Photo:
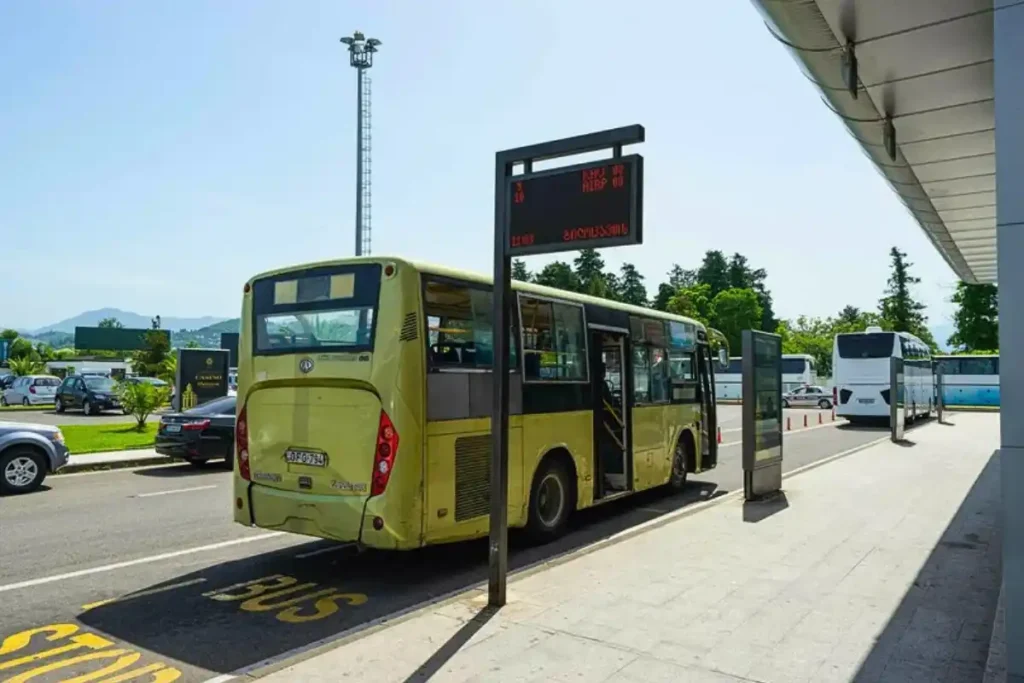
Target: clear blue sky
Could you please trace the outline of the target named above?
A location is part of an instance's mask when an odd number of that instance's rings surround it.
[[[353,253],[355,74],[338,39],[357,28],[384,41],[373,70],[373,250],[486,271],[492,254],[493,152],[502,148],[637,122],[646,125],[645,245],[604,252],[610,266],[632,261],[646,275],[651,292],[673,262],[695,267],[706,249],[743,252],[755,267],[765,267],[780,316],[832,314],[847,304],[874,309],[887,275],[889,247],[897,245],[909,252],[933,326],[947,322],[954,276],[786,51],[768,34],[755,7],[746,2],[568,0],[503,3],[476,0],[341,2],[77,0],[0,5],[0,250],[0,324],[31,328],[107,305],[150,315],[237,315],[242,284],[252,273],[278,266]]]

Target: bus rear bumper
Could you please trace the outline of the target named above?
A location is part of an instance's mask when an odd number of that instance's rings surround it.
[[[236,522],[262,528],[349,543],[353,542],[379,549],[404,549],[408,544],[386,526],[378,530],[373,527],[374,515],[366,513],[366,498],[361,496],[318,495],[279,490],[257,484],[250,484],[247,504],[248,510],[236,510]]]

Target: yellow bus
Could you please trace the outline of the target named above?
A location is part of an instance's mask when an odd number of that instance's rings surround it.
[[[388,549],[411,549],[488,535],[493,336],[491,280],[482,276],[395,258],[363,257],[281,269],[259,275],[245,284],[239,348],[234,517],[241,524]],[[713,468],[717,461],[713,366],[729,354],[699,322],[645,308],[515,281],[511,336],[508,522],[542,541],[559,536],[572,512],[657,486],[684,487],[688,473]]]

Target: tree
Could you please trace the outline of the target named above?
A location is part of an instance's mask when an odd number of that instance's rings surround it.
[[[16,330],[12,329],[4,329],[0,334],[0,339],[5,340],[11,343],[19,338],[20,334]]]
[[[122,383],[118,385],[117,393],[125,413],[133,416],[136,420],[136,430],[141,431],[145,430],[148,417],[169,399],[169,388],[155,386],[147,382],[136,381]]]
[[[702,262],[696,273],[697,282],[708,285],[710,289],[712,298],[730,288],[729,265],[723,253],[717,250],[709,250],[705,254]]]
[[[669,302],[678,292],[681,289],[693,286],[697,283],[696,271],[685,269],[674,263],[668,274],[667,282],[660,283],[658,287],[658,292],[652,304],[655,309],[663,311],[667,311]]]
[[[626,263],[622,265],[618,282],[617,292],[621,301],[638,306],[647,306],[648,304],[646,287],[644,285],[644,277],[636,268],[633,264]]]
[[[710,287],[705,284],[695,284],[689,287],[680,288],[670,300],[666,308],[667,312],[695,319],[707,325],[711,316],[711,306]]]
[[[8,367],[15,376],[23,376],[37,374],[43,372],[44,366],[41,362],[30,357],[21,357],[19,358],[11,358],[8,362]]]
[[[18,337],[9,343],[8,350],[8,359],[33,358],[38,361],[39,360],[38,353],[33,347],[30,341],[22,337]]]
[[[746,329],[757,329],[761,322],[762,316],[762,310],[756,293],[751,289],[730,288],[716,294],[711,301],[710,310],[711,326],[721,331],[725,336],[731,349],[742,349],[742,331]]]
[[[936,349],[934,340],[926,325],[927,317],[922,313],[926,306],[914,298],[911,288],[920,283],[920,278],[910,275],[910,268],[914,265],[906,260],[906,254],[895,247],[890,250],[891,271],[883,298],[879,302],[879,312],[882,318],[896,331],[908,332],[917,336]]]
[[[954,331],[947,341],[949,345],[960,351],[971,352],[984,350],[997,351],[999,346],[998,305],[998,291],[996,285],[986,284],[968,284],[960,281],[950,301],[958,306],[953,317]]]
[[[513,259],[512,264],[512,271],[511,275],[512,279],[522,282],[531,282],[533,278],[525,263],[522,259]]]
[[[106,328],[119,329],[123,328],[123,324],[115,317],[109,317],[103,319],[99,321],[98,326],[100,328]]]
[[[774,315],[772,297],[765,284],[767,274],[764,269],[751,269],[746,257],[737,252],[732,255],[728,262],[727,275],[730,287],[740,289],[753,289],[757,295],[759,303],[762,309],[762,319],[758,329],[769,331],[773,330],[779,325]]]
[[[190,339],[185,343],[185,348],[190,349],[194,349],[201,348],[200,343],[194,339]]]
[[[132,369],[140,376],[158,376],[165,364],[170,351],[170,343],[167,335],[155,328],[146,332],[144,336],[144,348],[133,352],[131,358]]]
[[[567,263],[560,261],[555,261],[546,265],[534,278],[534,282],[537,284],[570,291],[580,291],[579,281],[572,269]]]
[[[581,292],[600,297],[608,297],[608,283],[604,273],[605,263],[596,249],[583,249],[574,261],[575,273]]]

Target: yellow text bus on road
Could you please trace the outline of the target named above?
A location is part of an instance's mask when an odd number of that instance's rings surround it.
[[[387,549],[406,549],[485,536],[488,530],[493,337],[491,281],[485,277],[395,258],[366,257],[292,267],[261,274],[245,284],[239,349],[234,516],[238,523]],[[518,282],[513,285],[510,397],[508,518],[510,527],[524,527],[540,541],[560,535],[573,511],[658,486],[684,487],[688,474],[716,466],[713,366],[728,350],[714,353],[706,328],[695,320],[588,296]]]

